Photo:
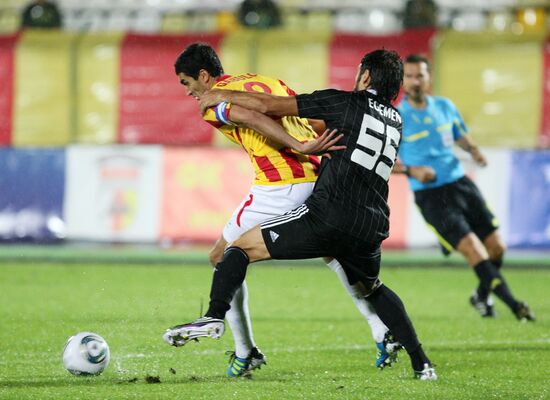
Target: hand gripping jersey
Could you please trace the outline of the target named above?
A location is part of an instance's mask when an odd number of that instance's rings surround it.
[[[236,126],[230,122],[231,104],[222,103],[217,106],[207,110],[203,116],[204,120],[210,123],[229,139],[243,147],[249,156],[255,170],[254,184],[267,185],[281,185],[315,181],[317,177],[319,164],[319,157],[304,155],[271,141],[259,133],[251,129]],[[254,74],[243,74],[232,76],[227,75],[220,77],[213,89],[222,89],[253,92],[254,91],[263,92],[281,96],[295,95],[295,93],[279,80]],[[278,121],[285,129],[289,133],[299,141],[313,140],[317,135],[309,125],[306,119],[295,117],[283,117]]]

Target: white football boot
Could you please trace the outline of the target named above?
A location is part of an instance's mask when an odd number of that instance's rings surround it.
[[[190,341],[203,337],[209,337],[215,339],[219,339],[223,334],[225,329],[224,320],[208,317],[202,317],[189,323],[178,325],[167,329],[163,337],[164,341],[170,345],[177,347],[183,346]]]

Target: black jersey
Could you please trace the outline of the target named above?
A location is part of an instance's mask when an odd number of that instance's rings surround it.
[[[401,115],[392,105],[383,102],[374,94],[367,91],[349,92],[330,89],[297,96],[297,102],[300,117],[324,120],[328,128],[337,130],[344,136],[338,144],[348,146],[345,150],[332,153],[332,159],[324,163],[312,194],[306,203],[312,213],[329,225],[362,240],[375,242],[384,240],[389,234],[388,181],[395,161],[402,131]]]

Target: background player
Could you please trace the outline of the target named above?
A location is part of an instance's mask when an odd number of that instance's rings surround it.
[[[467,133],[467,129],[457,109],[449,99],[428,95],[431,81],[429,61],[423,56],[414,54],[407,57],[404,64],[404,90],[406,94],[398,106],[403,119],[403,140],[398,154],[402,164],[397,166],[394,171],[409,175],[409,184],[415,195],[415,201],[428,225],[433,229],[444,249],[449,252],[456,248],[474,270],[481,282],[469,301],[485,317],[496,316],[489,295],[491,291],[507,305],[518,319],[533,321],[534,316],[527,304],[516,299],[512,294],[500,270],[505,250],[505,246],[499,233],[497,222],[477,187],[466,175],[453,150],[454,143],[470,154],[477,165],[486,166],[487,160]]]
[[[291,150],[289,141],[286,146],[266,136],[269,131],[266,121],[273,124],[272,120],[262,115],[237,106],[223,104],[215,108],[205,110],[203,118],[218,129],[230,140],[241,146],[248,154],[255,170],[255,178],[249,193],[233,214],[210,253],[210,262],[214,266],[220,261],[227,243],[234,241],[245,232],[269,218],[293,209],[304,202],[311,192],[318,173],[319,157],[309,156]],[[213,88],[263,92],[286,96],[295,93],[279,80],[255,74],[225,75],[220,61],[214,50],[206,44],[196,43],[186,48],[178,58],[175,64],[176,73],[190,96],[200,99],[205,91]],[[248,291],[245,281],[235,294],[227,318],[235,339],[235,353],[228,369],[228,376],[239,376],[265,363],[265,357],[258,349],[254,341],[248,306]],[[382,368],[395,360],[397,346],[385,326],[369,307],[360,288],[350,284],[340,264],[335,260],[328,260],[329,267],[335,271],[360,311],[367,319],[380,352],[376,364]],[[279,121],[282,127],[296,139],[294,144],[310,141],[317,136],[305,119],[294,117],[283,117]]]
[[[354,93],[329,89],[305,95],[279,97],[270,95],[220,91],[222,98],[233,103],[276,116],[292,115],[324,120],[329,128],[338,128],[344,135],[340,143],[347,148],[332,154],[332,158],[324,164],[312,195],[298,208],[281,216],[273,218],[247,232],[228,247],[221,262],[216,265],[211,289],[209,309],[203,318],[167,329],[163,339],[174,345],[182,345],[197,337],[220,337],[224,331],[224,319],[231,300],[243,281],[249,263],[270,258],[281,259],[299,259],[332,256],[339,260],[351,283],[363,286],[366,298],[410,355],[415,375],[424,380],[436,380],[436,374],[419,341],[399,297],[378,279],[381,256],[380,244],[388,236],[389,222],[389,210],[387,202],[388,188],[387,182],[394,164],[401,135],[401,116],[389,103],[398,95],[403,75],[402,63],[397,53],[379,49],[366,55],[361,62]],[[224,108],[230,103],[222,102]]]

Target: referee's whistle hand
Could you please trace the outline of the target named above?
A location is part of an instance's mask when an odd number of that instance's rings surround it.
[[[410,176],[416,179],[422,183],[427,183],[435,180],[436,176],[436,172],[432,167],[428,166],[410,166],[409,169]]]
[[[476,164],[482,167],[488,166],[487,165],[487,160],[484,155],[480,151],[476,149],[475,151],[472,151],[472,157]]]

